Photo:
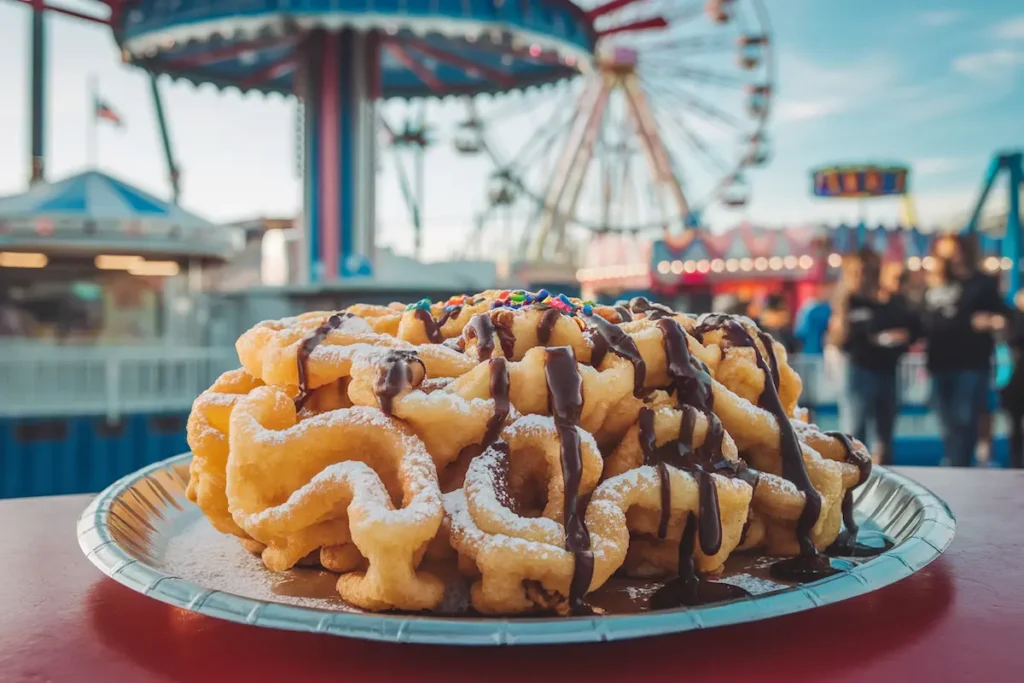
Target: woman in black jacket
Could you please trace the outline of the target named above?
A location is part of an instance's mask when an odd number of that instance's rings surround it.
[[[848,364],[846,394],[841,414],[844,430],[867,444],[869,426],[873,426],[876,438],[874,459],[883,465],[891,462],[895,423],[899,410],[897,370],[900,359],[921,334],[920,322],[901,295],[887,292],[880,284],[881,264],[879,256],[871,250],[864,249],[844,263],[844,279],[839,288],[830,325],[830,341],[846,353]]]
[[[1024,290],[1016,294],[1014,301],[1015,309],[1009,317],[1006,327],[1006,342],[1012,354],[1013,370],[1009,380],[1001,392],[1001,403],[1008,416],[1010,423],[1009,467],[1019,469],[1024,468]]]

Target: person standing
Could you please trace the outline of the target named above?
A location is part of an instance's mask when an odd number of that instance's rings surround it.
[[[828,297],[828,292],[826,283],[819,283],[813,295],[800,308],[797,312],[794,331],[801,348],[801,352],[808,355],[821,356],[824,352],[826,337],[832,312]]]
[[[932,401],[938,416],[943,442],[945,463],[958,467],[971,466],[979,436],[979,425],[988,403],[992,358],[995,347],[993,333],[1004,328],[1010,309],[1001,298],[997,280],[979,270],[976,241],[970,235],[947,239],[945,254],[937,261],[936,278],[925,294],[925,322],[927,345],[927,367],[932,379]]]
[[[868,444],[868,429],[872,426],[876,438],[873,459],[882,465],[892,462],[892,447],[899,406],[897,371],[899,360],[921,333],[920,323],[902,296],[884,290],[880,282],[881,260],[874,251],[863,249],[844,265],[845,276],[838,293],[837,302],[830,326],[829,340],[847,354],[847,398],[842,413],[844,430]]]
[[[1005,341],[1011,358],[1006,367],[998,368],[1007,375],[1003,380],[1000,392],[1001,404],[1009,419],[1010,432],[1008,465],[1012,468],[1019,469],[1024,468],[1024,289],[1017,292],[1014,298],[1015,309],[1007,322],[1005,329]]]
[[[821,392],[818,386],[825,382],[829,381],[830,369],[827,364],[825,353],[827,336],[832,310],[829,300],[829,284],[818,282],[812,295],[798,310],[794,326],[794,332],[800,351],[804,374],[804,386],[801,398],[803,406],[809,411],[809,420],[814,421]]]
[[[788,355],[793,355],[799,351],[799,344],[793,332],[790,314],[784,296],[777,294],[771,294],[766,299],[763,311],[758,322],[761,328],[784,346]]]

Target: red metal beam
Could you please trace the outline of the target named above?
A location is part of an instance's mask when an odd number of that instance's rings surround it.
[[[110,26],[110,19],[99,17],[63,8],[46,5],[40,0],[13,0],[35,9],[52,12],[87,21],[104,25],[105,26]]]
[[[292,39],[273,38],[234,44],[189,56],[170,60],[165,63],[165,67],[173,69],[189,68],[197,66],[204,66],[236,57],[243,52],[285,45]]]
[[[617,11],[638,1],[639,0],[609,0],[609,1],[588,11],[585,15],[590,21],[605,15]]]
[[[667,20],[663,17],[656,17],[648,19],[641,20],[609,28],[599,32],[599,37],[607,37],[607,36],[621,33],[666,28],[669,24]]]
[[[400,46],[392,42],[387,42],[384,46],[390,54],[412,72],[432,91],[436,93],[442,93],[444,88],[440,81],[422,64],[415,59],[405,50]]]
[[[274,81],[289,70],[295,68],[295,61],[293,55],[289,54],[280,59],[265,66],[241,82],[240,86],[244,89],[253,87],[263,83]]]
[[[497,69],[471,61],[456,54],[450,53],[419,39],[405,37],[404,41],[407,45],[424,54],[446,64],[468,71],[475,70],[483,77],[497,83],[503,87],[512,87],[515,82],[508,74]]]

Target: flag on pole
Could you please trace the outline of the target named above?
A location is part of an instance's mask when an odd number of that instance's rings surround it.
[[[94,97],[94,117],[98,120],[106,120],[118,127],[123,126],[123,122],[120,116],[102,99]]]

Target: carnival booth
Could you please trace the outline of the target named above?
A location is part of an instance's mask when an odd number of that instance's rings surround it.
[[[0,198],[0,293],[9,327],[2,336],[64,342],[147,343],[161,338],[166,319],[163,310],[168,301],[168,281],[179,275],[186,285],[200,276],[205,265],[219,264],[231,258],[241,246],[238,231],[218,226],[109,175],[90,170],[54,183],[39,182],[24,194]],[[180,305],[188,305],[187,296],[180,299]]]

